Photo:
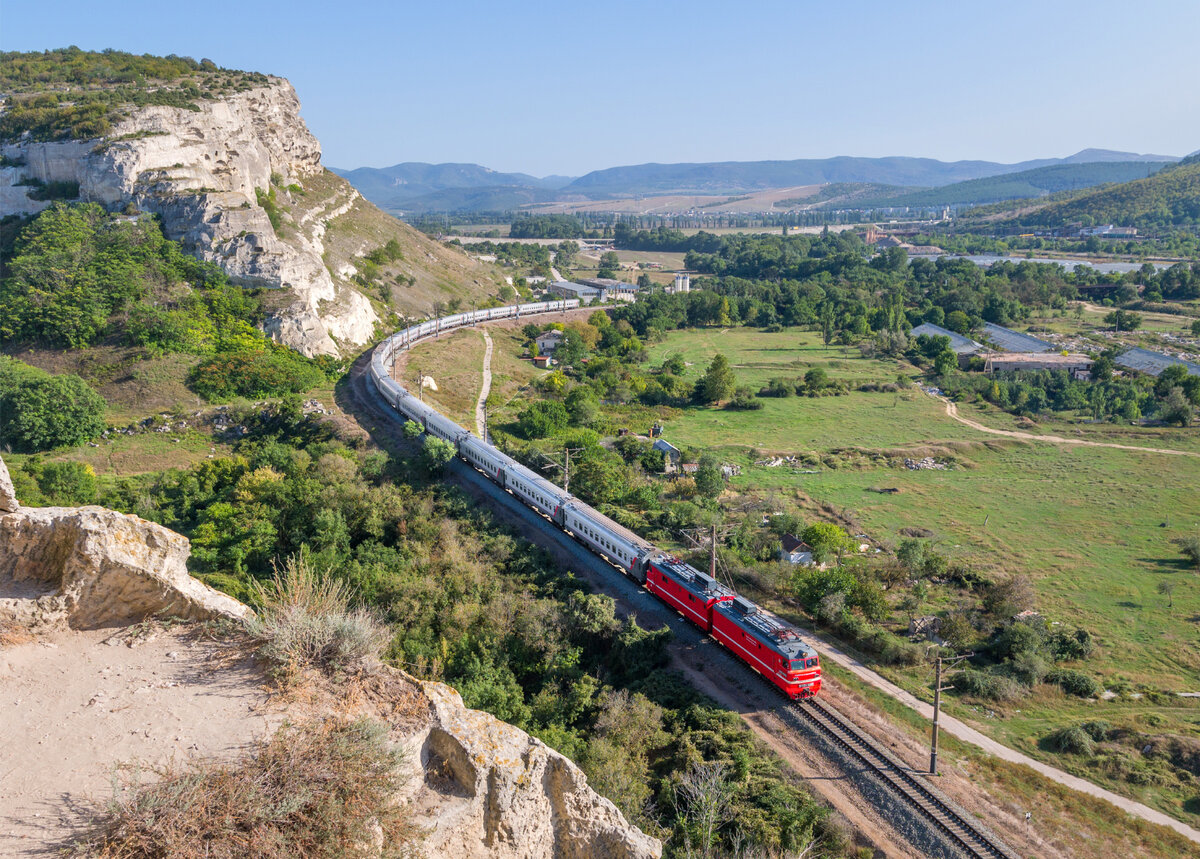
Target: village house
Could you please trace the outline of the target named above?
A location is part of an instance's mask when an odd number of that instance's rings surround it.
[[[814,561],[812,547],[792,534],[783,534],[782,541],[781,559],[795,565],[810,566],[818,566]],[[825,564],[819,564],[820,569],[825,569]]]
[[[563,332],[557,329],[553,329],[540,334],[535,340],[537,347],[538,354],[544,356],[551,355],[562,341],[563,337]]]
[[[656,450],[661,451],[664,455],[664,471],[671,474],[677,470],[681,461],[682,455],[681,451],[663,439],[659,438],[654,441],[652,447]]]

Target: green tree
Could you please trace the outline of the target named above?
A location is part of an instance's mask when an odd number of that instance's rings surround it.
[[[1192,322],[1190,329],[1193,336],[1200,337],[1200,320],[1195,320],[1197,321]]]
[[[37,470],[36,479],[41,492],[54,504],[64,506],[79,506],[95,502],[98,483],[95,472],[91,466],[84,463],[66,461],[46,463]]]
[[[1173,608],[1173,592],[1175,588],[1175,583],[1167,580],[1161,580],[1157,583],[1156,590],[1161,595],[1165,595],[1168,599],[1168,609]]]
[[[605,278],[615,278],[620,266],[619,257],[615,251],[607,251],[602,254],[599,261],[599,266],[598,277]]]
[[[710,499],[715,499],[724,491],[725,483],[720,461],[714,454],[708,453],[701,456],[695,476],[697,491],[703,496]]]
[[[1159,414],[1162,420],[1167,423],[1177,423],[1182,427],[1186,427],[1190,424],[1194,408],[1181,387],[1173,387],[1160,403]]]
[[[840,559],[843,554],[853,549],[853,542],[845,530],[835,524],[827,523],[815,523],[805,528],[801,536],[802,540],[812,547],[814,559],[823,562],[836,558]]]
[[[736,377],[726,357],[719,352],[712,360],[703,376],[698,380],[695,391],[697,400],[707,404],[715,403],[728,398],[733,392],[736,386]]]
[[[0,444],[21,452],[34,452],[78,445],[100,434],[105,428],[103,399],[78,376],[70,375],[54,376],[8,359],[0,358]]]
[[[945,327],[954,332],[964,335],[970,334],[971,326],[970,318],[963,311],[955,310],[946,315],[945,320]]]
[[[829,385],[829,381],[827,372],[824,368],[818,367],[813,367],[806,372],[804,378],[806,388],[810,391],[816,392],[822,390]]]
[[[1180,552],[1191,562],[1194,567],[1200,570],[1200,535],[1196,535],[1180,538],[1175,538],[1172,542],[1179,547]]]
[[[438,474],[442,472],[447,464],[455,455],[455,447],[450,442],[427,434],[422,444],[422,456],[425,464],[431,473]]]

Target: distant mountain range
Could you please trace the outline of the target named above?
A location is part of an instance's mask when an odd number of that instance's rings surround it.
[[[945,162],[933,159],[906,157],[863,158],[842,156],[824,159],[631,165],[594,171],[577,178],[554,176],[539,178],[523,173],[501,173],[473,164],[431,164],[411,162],[384,168],[333,169],[352,183],[367,199],[388,210],[412,213],[439,211],[499,211],[537,203],[596,200],[677,194],[727,196],[763,190],[833,183],[868,183],[874,185],[899,186],[897,195],[1005,175],[1025,189],[1017,196],[1029,196],[1050,191],[1052,186],[1078,188],[1141,176],[1179,158],[1095,149],[1087,149],[1066,158],[1039,159],[1011,164],[983,161]],[[984,188],[962,189],[975,202],[989,202],[1010,197],[978,198]],[[1044,168],[1061,168],[1056,172],[1029,175]],[[1016,186],[1002,191],[1009,195]]]

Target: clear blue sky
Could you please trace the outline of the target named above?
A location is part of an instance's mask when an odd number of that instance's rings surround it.
[[[643,0],[639,2],[309,2],[179,3],[175,2],[44,0],[37,3],[4,2],[0,15],[0,48],[31,51],[64,46],[207,57],[222,65],[289,77],[301,96],[304,117],[323,145],[326,164],[340,167],[383,166],[402,161],[468,161],[500,170],[578,175],[593,169],[630,163],[901,155],[1006,161],[1068,155],[1086,146],[1182,156],[1200,148],[1200,3],[1195,0],[1010,0],[1006,2],[773,2]]]

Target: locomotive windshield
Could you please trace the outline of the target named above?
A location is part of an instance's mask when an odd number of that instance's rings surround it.
[[[799,670],[807,668],[813,668],[817,667],[818,661],[816,657],[811,657],[807,659],[795,659],[791,660],[791,671]]]

